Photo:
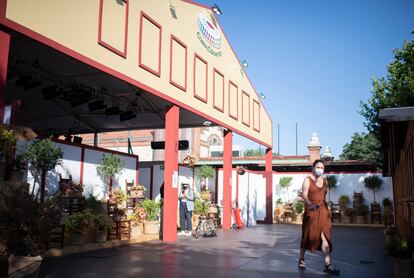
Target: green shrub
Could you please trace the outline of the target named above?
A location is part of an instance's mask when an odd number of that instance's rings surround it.
[[[146,220],[149,221],[154,221],[158,220],[158,215],[160,206],[159,205],[156,201],[148,199],[145,199],[142,203],[142,207],[144,208],[146,215]]]
[[[369,209],[367,208],[369,207],[363,204],[359,204],[355,206],[355,214],[358,216],[366,216],[366,213],[367,215]]]
[[[350,203],[350,199],[349,196],[345,195],[341,195],[338,200],[339,203],[347,204],[346,205]]]
[[[414,250],[413,247],[413,243],[408,241],[405,239],[398,236],[394,236],[387,240],[385,244],[385,248],[387,255],[394,258],[407,259],[411,259],[411,254]]]
[[[106,214],[98,214],[93,217],[93,224],[94,228],[98,231],[104,231],[112,227],[112,219]]]
[[[302,202],[297,202],[296,204],[295,202],[294,208],[296,213],[301,214],[304,210],[304,203]]]
[[[84,211],[75,213],[66,218],[65,223],[65,230],[70,233],[80,233],[84,231],[87,227],[91,227],[93,224],[94,217],[89,209]]]
[[[105,213],[105,209],[104,207],[105,203],[98,199],[91,193],[90,193],[88,197],[84,200],[84,208],[89,210],[94,214]]]

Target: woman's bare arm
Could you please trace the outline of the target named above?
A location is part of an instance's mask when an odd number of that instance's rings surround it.
[[[310,209],[314,209],[313,206],[314,206],[311,201],[310,201],[308,196],[309,188],[310,184],[308,176],[304,181],[302,186],[302,190],[303,198],[306,206],[307,205]]]

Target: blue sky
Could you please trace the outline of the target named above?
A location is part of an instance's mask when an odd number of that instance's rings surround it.
[[[405,40],[412,40],[414,27],[414,0],[263,0],[259,1],[235,0],[202,0],[198,2],[211,6],[215,3],[221,8],[223,15],[218,16],[220,24],[240,60],[246,59],[250,64],[246,70],[255,88],[266,95],[264,103],[273,121],[273,138],[274,150],[277,150],[277,125],[280,124],[280,152],[284,155],[294,155],[296,151],[295,142],[295,123],[298,122],[298,154],[307,154],[307,145],[313,131],[317,132],[323,146],[330,146],[335,156],[339,156],[345,143],[349,142],[354,132],[366,132],[363,117],[358,114],[360,101],[369,99],[373,77],[385,76],[387,64],[392,60],[392,48],[400,48]],[[258,145],[237,135],[234,142],[241,144],[246,148],[257,148]]]

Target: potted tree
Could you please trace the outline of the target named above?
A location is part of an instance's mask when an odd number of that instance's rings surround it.
[[[123,190],[119,188],[115,188],[117,189],[113,190],[113,199],[117,205],[117,207],[121,209],[125,209],[127,204],[128,197],[127,196]]]
[[[332,175],[330,175],[326,177],[328,193],[328,204],[331,205],[332,203],[330,199],[330,191],[335,188],[337,184],[337,180],[336,176]]]
[[[93,225],[95,233],[94,242],[101,243],[105,242],[107,239],[108,229],[110,229],[111,228],[113,223],[111,218],[106,214],[98,214],[93,216]]]
[[[207,179],[211,178],[215,176],[215,169],[212,167],[207,165],[203,165],[200,167],[196,168],[195,173],[196,177],[198,178],[200,182],[203,182],[203,188],[201,189],[206,190],[207,188]]]
[[[385,225],[392,225],[393,223],[393,216],[392,201],[388,198],[384,198],[382,202],[383,208],[383,220]]]
[[[365,224],[366,222],[366,215],[368,212],[368,207],[364,204],[360,203],[362,204],[358,204],[355,206],[356,222],[358,224]]]
[[[373,192],[373,203],[376,204],[375,196],[375,192],[382,190],[383,180],[377,176],[373,175],[372,175],[370,176],[365,177],[364,182],[364,186],[368,189],[372,190]]]
[[[48,244],[50,241],[50,231],[58,224],[60,217],[60,210],[50,203],[42,204],[38,203],[29,192],[27,185],[14,182],[9,183],[4,182],[0,188],[0,252],[1,260],[0,276],[5,277],[8,273],[14,277],[25,277],[36,273],[41,263],[42,259],[41,255],[48,249]]]
[[[284,192],[285,202],[286,204],[289,200],[288,199],[288,195],[287,191],[291,184],[291,182],[293,178],[289,176],[284,177],[280,178],[279,183],[280,186],[283,192]]]
[[[64,222],[65,226],[65,231],[68,232],[69,236],[68,240],[68,244],[73,245],[82,245],[85,240],[85,230],[93,225],[93,217],[92,213],[88,210],[84,211],[75,213],[67,217]]]
[[[104,184],[104,196],[106,199],[106,193],[109,192],[109,200],[112,201],[112,183],[116,177],[118,175],[122,173],[125,164],[123,160],[122,160],[116,155],[112,154],[110,155],[103,155],[102,159],[99,161],[99,165],[96,166],[97,173],[101,178]]]
[[[342,211],[346,211],[344,210],[346,209],[348,204],[350,203],[350,200],[349,196],[345,195],[341,195],[338,200],[338,202]]]
[[[27,147],[26,153],[27,159],[30,163],[33,168],[33,172],[35,180],[32,191],[33,194],[36,182],[36,181],[39,176],[41,176],[40,191],[40,202],[44,203],[45,196],[46,176],[47,172],[54,169],[58,165],[62,163],[63,152],[56,146],[53,143],[50,139],[44,139],[35,141]]]
[[[144,223],[144,233],[147,234],[157,234],[159,233],[158,228],[159,223],[158,219],[159,207],[160,209],[159,203],[153,200],[152,200],[147,199],[142,202],[142,206],[144,209],[146,216]]]
[[[413,244],[409,242],[405,239],[395,235],[386,241],[385,246],[386,251],[388,256],[393,257],[394,267],[394,274],[396,278],[408,278],[412,277],[412,265],[411,258],[413,251]]]

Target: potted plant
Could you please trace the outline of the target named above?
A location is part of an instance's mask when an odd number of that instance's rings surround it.
[[[107,191],[109,194],[109,198],[111,202],[112,198],[112,183],[117,176],[122,173],[125,166],[124,160],[121,160],[119,156],[112,154],[110,155],[103,155],[102,159],[99,161],[99,165],[96,166],[97,173],[100,177],[104,184],[104,197],[106,198]]]
[[[133,186],[130,191],[130,197],[139,198],[143,198],[145,197],[146,187],[143,185],[138,184],[138,185]]]
[[[330,193],[331,189],[333,189],[335,188],[337,184],[337,180],[336,176],[332,175],[330,175],[326,177],[328,192],[328,203],[331,204],[332,204],[331,200],[330,199]]]
[[[124,191],[122,189],[118,188],[116,188],[113,192],[113,199],[117,205],[117,207],[123,209],[121,208],[126,208],[126,205],[128,198]]]
[[[343,216],[341,217],[341,221],[346,224],[348,224],[352,222],[352,218],[354,213],[354,210],[351,208],[345,208]]]
[[[85,237],[84,233],[87,229],[93,225],[93,214],[88,210],[83,211],[75,213],[67,217],[64,222],[65,227],[65,231],[69,233],[68,244],[73,245],[81,245],[85,242]]]
[[[41,254],[47,250],[50,239],[50,233],[54,227],[58,224],[60,217],[60,211],[54,204],[50,203],[41,204],[37,202],[29,192],[28,185],[15,182],[3,182],[0,187],[0,254],[1,260],[0,276],[5,277],[8,273],[14,277],[25,277],[37,272],[42,260]]]
[[[372,175],[370,176],[365,177],[364,182],[364,186],[368,189],[372,190],[373,192],[373,203],[376,204],[375,196],[375,192],[382,190],[383,180],[377,176],[373,175]]]
[[[152,200],[147,199],[142,202],[142,207],[143,207],[146,214],[146,217],[144,223],[144,233],[147,234],[157,234],[159,233],[158,228],[159,223],[158,219],[159,207],[159,203],[153,200]]]
[[[37,140],[28,146],[26,152],[26,156],[29,163],[31,164],[32,168],[33,175],[35,179],[32,191],[34,193],[35,186],[37,178],[41,175],[40,192],[40,202],[43,203],[45,198],[46,187],[46,175],[48,171],[55,169],[56,166],[62,163],[63,152],[56,146],[53,143],[50,139],[45,139],[43,140]]]
[[[349,196],[345,195],[341,195],[338,200],[338,202],[342,211],[346,211],[345,210],[347,206],[350,202],[350,200]]]
[[[72,181],[62,182],[62,189],[61,187],[62,196],[67,197],[82,197],[82,196],[84,185],[80,183],[77,183]]]
[[[113,223],[111,218],[106,214],[98,214],[93,216],[93,225],[95,232],[94,242],[101,243],[105,242],[107,239],[108,229],[110,229],[111,228]]]
[[[142,204],[137,204],[134,209],[133,213],[129,216],[130,221],[131,219],[131,238],[135,238],[140,237],[143,233],[143,223],[146,218],[146,214],[144,208],[140,205]]]
[[[284,177],[280,178],[279,183],[279,184],[281,188],[284,193],[285,197],[285,203],[289,202],[288,201],[287,191],[291,184],[291,182],[293,178],[289,176]]]
[[[207,179],[212,178],[215,176],[215,169],[212,167],[207,165],[203,165],[200,167],[196,168],[195,173],[196,177],[201,181],[203,181],[203,188],[204,190],[207,189]]]
[[[396,235],[387,240],[385,244],[385,248],[388,256],[393,257],[394,267],[394,277],[399,278],[408,278],[412,277],[412,265],[411,258],[413,250],[413,245],[405,239],[400,237]]]
[[[304,202],[296,202],[293,207],[294,207],[295,215],[295,217],[296,221],[300,219],[303,215],[304,209]]]
[[[368,212],[368,206],[367,206],[364,204],[359,204],[355,206],[356,222],[358,224],[365,224],[366,222],[366,215]]]

